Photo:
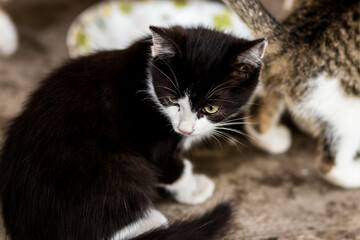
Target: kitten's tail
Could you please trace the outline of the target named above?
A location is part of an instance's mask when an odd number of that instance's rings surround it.
[[[251,30],[256,38],[265,37],[268,39],[269,45],[267,48],[267,52],[277,52],[285,44],[289,45],[295,43],[294,37],[287,28],[276,20],[265,8],[259,0],[222,0],[227,6],[235,11],[243,21]]]
[[[232,209],[231,204],[227,203],[219,203],[215,208],[199,217],[195,217],[182,221],[177,221],[172,224],[167,228],[163,227],[157,228],[149,232],[143,234],[131,240],[199,240],[206,240],[219,239],[221,235],[225,233],[230,222],[232,215]]]

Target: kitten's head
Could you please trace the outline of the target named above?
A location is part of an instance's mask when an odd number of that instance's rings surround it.
[[[169,28],[150,27],[153,39],[152,54],[152,59],[150,63],[150,77],[149,84],[150,92],[161,110],[170,120],[174,130],[185,136],[208,136],[230,124],[229,120],[240,110],[249,99],[257,84],[261,66],[261,62],[267,42],[264,38],[252,41],[241,39],[215,31],[199,27],[186,29],[177,26]]]

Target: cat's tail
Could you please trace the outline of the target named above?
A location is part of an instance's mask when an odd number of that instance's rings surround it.
[[[219,239],[221,235],[225,233],[232,217],[232,207],[230,203],[220,203],[214,208],[201,216],[197,217],[193,217],[189,219],[182,221],[178,221],[171,224],[168,228],[163,227],[157,228],[141,235],[131,240],[200,240],[206,240]]]
[[[259,0],[222,0],[229,8],[234,10],[239,16],[242,20],[251,30],[256,38],[262,38],[264,37],[268,39],[269,46],[267,48],[267,52],[276,52],[280,50],[284,44],[290,45],[294,45],[296,40],[291,32],[283,25],[276,20],[265,8]]]

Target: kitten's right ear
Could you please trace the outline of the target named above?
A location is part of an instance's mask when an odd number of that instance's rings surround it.
[[[249,48],[238,56],[238,63],[243,63],[251,65],[253,67],[257,67],[261,66],[262,62],[262,58],[264,57],[265,51],[267,44],[267,39],[261,38],[263,39],[259,39],[251,41],[250,44],[251,44]]]
[[[176,45],[167,37],[167,33],[165,29],[157,27],[151,26],[149,27],[152,33],[152,37],[153,45],[151,49],[152,51],[152,55],[153,57],[157,57],[161,56],[166,58],[175,56],[176,52]]]

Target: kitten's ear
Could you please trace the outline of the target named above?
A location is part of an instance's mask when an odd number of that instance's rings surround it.
[[[166,29],[152,26],[149,27],[152,33],[152,37],[153,45],[151,49],[152,51],[152,56],[155,57],[161,56],[166,57],[171,57],[175,56],[177,48],[176,44],[167,36],[167,32]]]
[[[262,58],[264,57],[265,51],[267,44],[268,40],[263,38],[261,39],[254,40],[250,42],[250,47],[239,55],[237,59],[238,63],[244,63],[256,68],[260,67],[262,63]]]

